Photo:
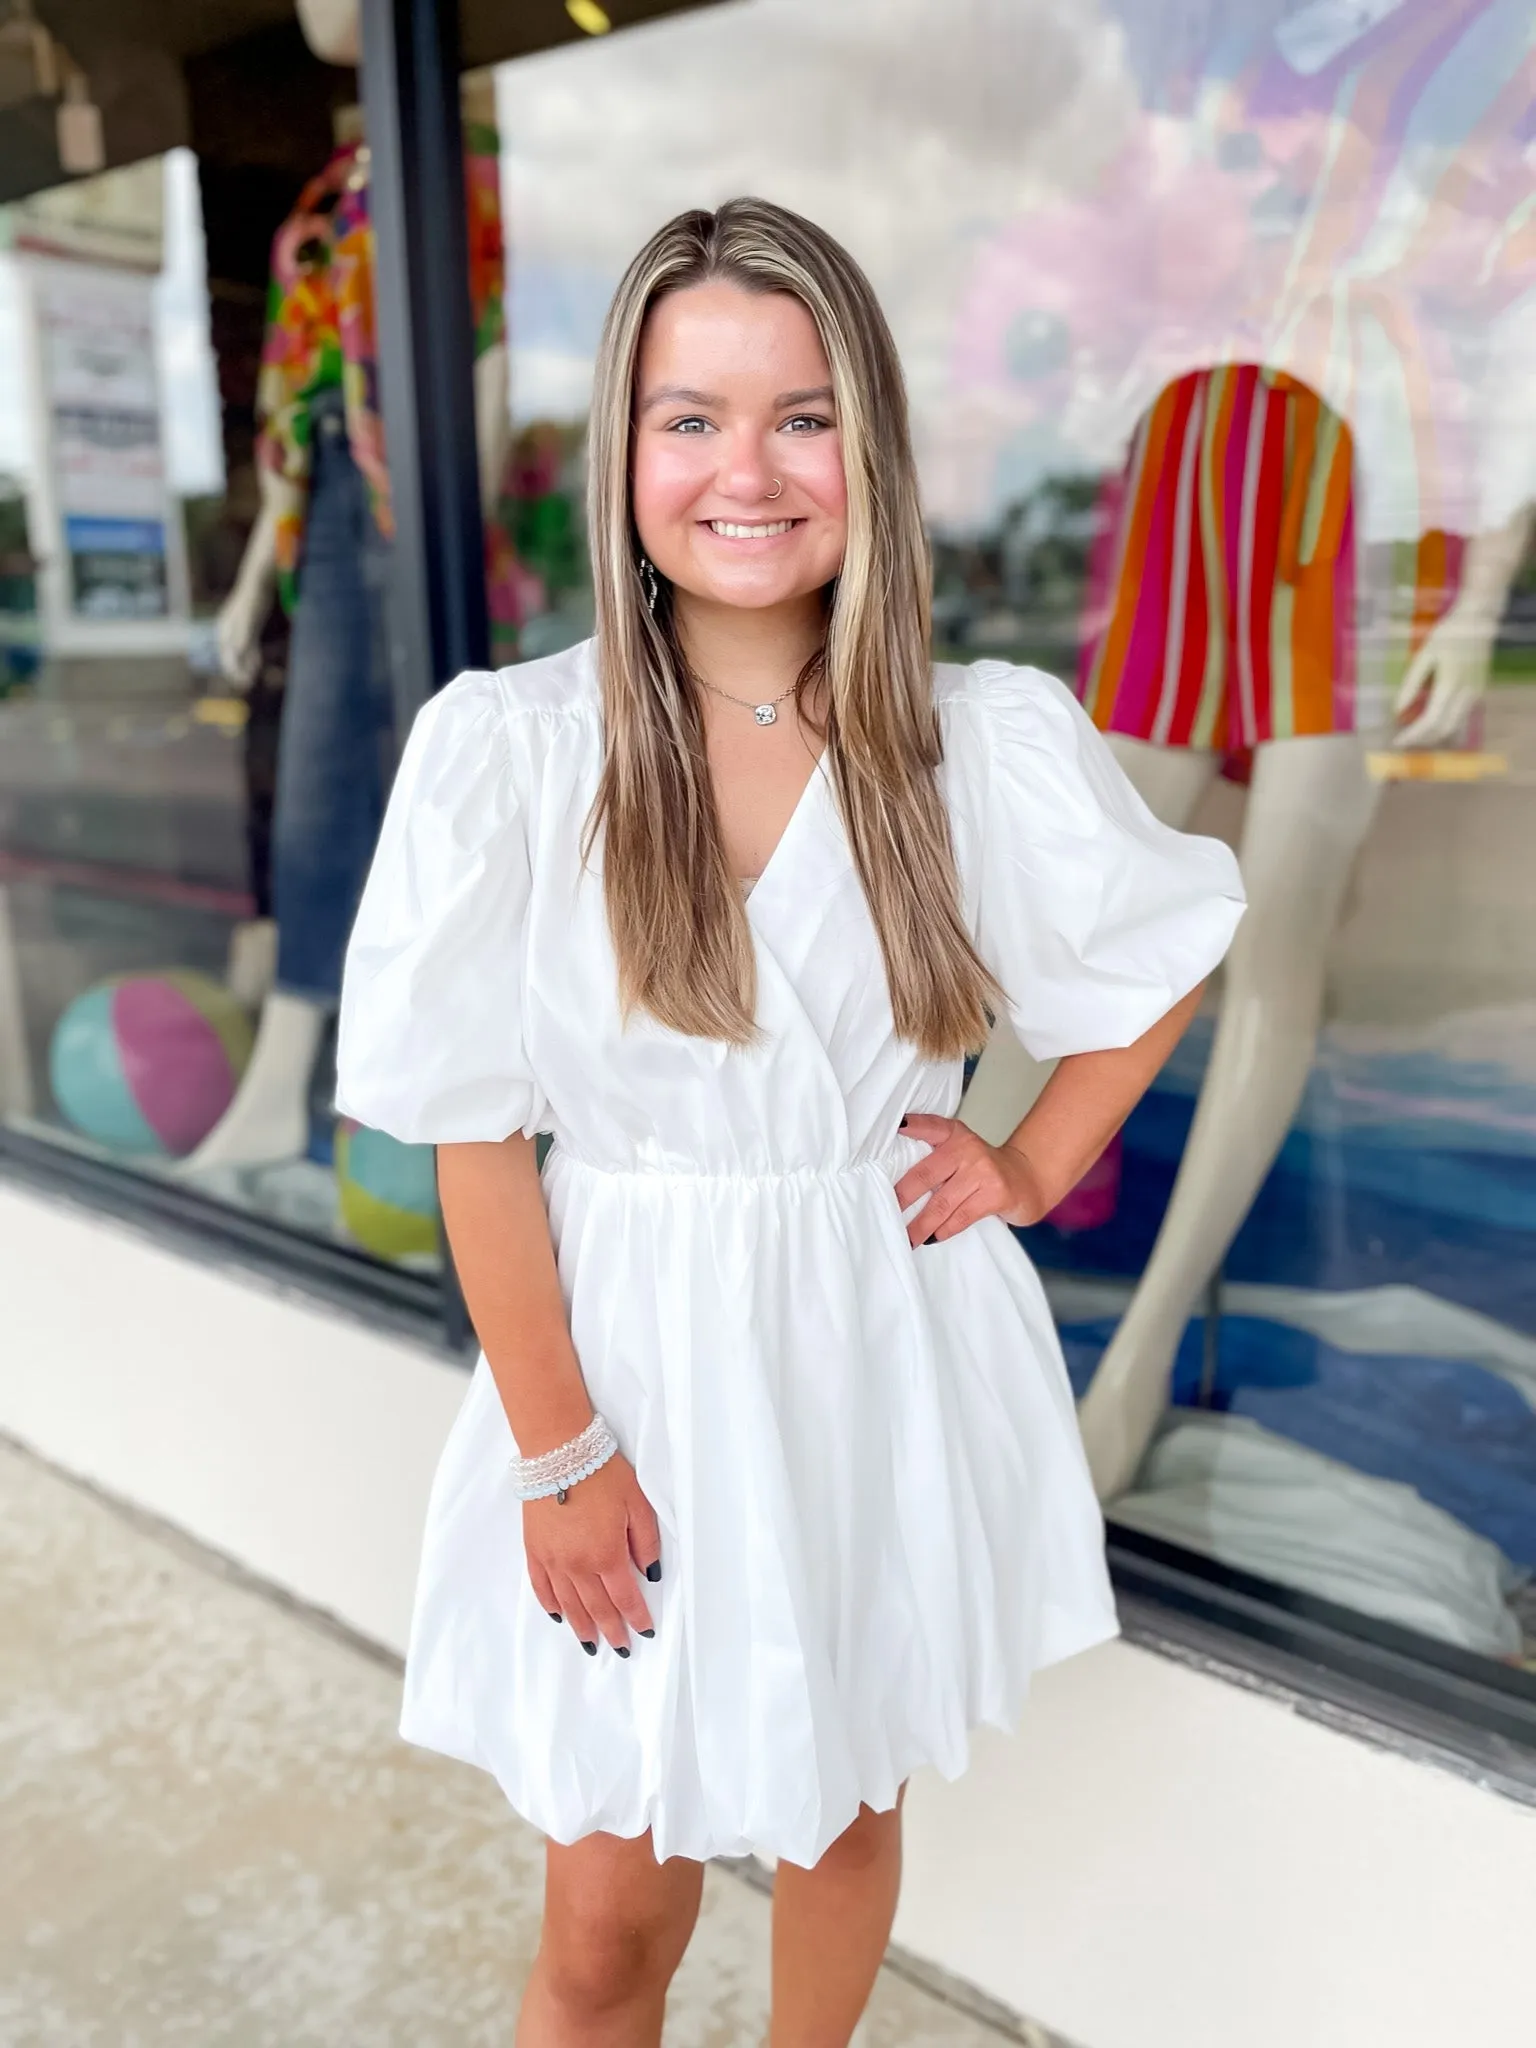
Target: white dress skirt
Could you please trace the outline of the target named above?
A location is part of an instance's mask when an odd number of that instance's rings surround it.
[[[601,709],[591,642],[543,661],[458,678],[419,712],[407,744],[348,951],[340,1020],[338,1110],[408,1142],[447,1143],[551,1132],[542,1182],[573,1343],[594,1405],[608,1418],[660,1522],[662,1579],[641,1585],[657,1630],[624,1660],[553,1625],[529,1583],[508,1459],[518,1452],[483,1355],[444,1449],[430,1498],[404,1682],[401,1734],[493,1773],[514,1809],[555,1841],[651,1830],[657,1858],[757,1853],[811,1865],[865,1804],[884,1810],[917,1765],[958,1776],[976,1725],[1014,1726],[1033,1672],[1117,1633],[1102,1534],[1062,1356],[1039,1280],[1013,1233],[996,1217],[913,1249],[893,1184],[928,1148],[897,1130],[904,1112],[955,1114],[962,1062],[931,1062],[895,1035],[881,957],[825,763],[819,764],[745,906],[758,957],[760,1044],[744,1050],[620,1014],[601,886],[601,837],[584,872],[578,843],[602,763]],[[934,670],[946,755],[940,772],[971,930],[1036,1058],[1128,1045],[1219,963],[1242,911],[1242,887],[1229,849],[1156,823],[1069,692],[1042,672],[986,662]]]

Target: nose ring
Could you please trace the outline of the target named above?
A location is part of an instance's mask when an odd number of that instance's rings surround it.
[[[768,499],[777,499],[782,493],[783,487],[782,480],[775,478],[775,489],[764,494]]]

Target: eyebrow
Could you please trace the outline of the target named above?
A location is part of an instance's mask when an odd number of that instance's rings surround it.
[[[648,411],[661,404],[678,402],[698,405],[710,408],[721,406],[725,401],[718,395],[706,393],[693,388],[676,386],[663,386],[652,392],[642,402],[641,411]]]
[[[707,393],[691,387],[663,386],[648,394],[641,403],[640,412],[647,412],[662,404],[682,403],[711,408],[722,407],[726,402],[720,395]],[[787,410],[799,406],[830,401],[834,394],[829,384],[780,394],[774,401],[774,410]]]

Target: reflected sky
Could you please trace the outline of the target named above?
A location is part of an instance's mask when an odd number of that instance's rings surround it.
[[[1361,453],[1366,531],[1379,537],[1496,524],[1536,491],[1536,82],[1530,0],[839,0],[744,0],[501,66],[497,76],[509,240],[514,413],[520,418],[581,418],[601,319],[617,275],[646,234],[680,208],[752,190],[810,213],[846,242],[873,276],[907,363],[926,498],[937,524],[958,531],[984,526],[1049,473],[1099,473],[1119,460],[1136,419],[1164,385],[1194,365],[1247,357],[1292,370],[1350,420]],[[165,267],[156,295],[169,473],[177,493],[217,492],[223,480],[194,162],[183,150],[165,159]],[[14,278],[0,256],[0,470],[24,474],[32,462]]]
[[[513,238],[514,407],[522,416],[579,414],[606,295],[635,246],[672,211],[751,189],[811,213],[845,241],[872,274],[908,365],[927,503],[940,526],[980,527],[1047,474],[1110,467],[1159,389],[1192,367],[1227,360],[1262,360],[1307,379],[1352,423],[1362,455],[1366,532],[1382,539],[1499,523],[1536,488],[1533,182],[1532,11],[1527,0],[1044,0],[847,0],[834,12],[810,0],[757,0],[504,67],[500,79],[508,216]]]

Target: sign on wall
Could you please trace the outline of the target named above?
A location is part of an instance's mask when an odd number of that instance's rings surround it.
[[[39,313],[54,485],[68,566],[69,606],[75,616],[98,621],[165,618],[170,609],[167,567],[168,501],[156,362],[151,279],[93,264],[39,265]]]

